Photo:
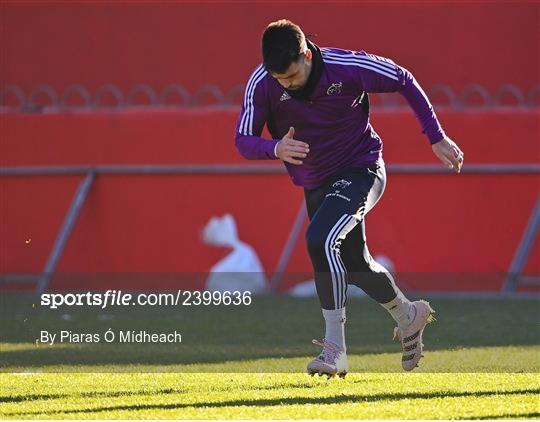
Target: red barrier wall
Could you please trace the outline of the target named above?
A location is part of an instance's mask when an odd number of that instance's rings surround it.
[[[534,1],[493,2],[489,1],[461,2],[298,2],[117,2],[3,2],[0,6],[0,46],[3,62],[0,68],[1,84],[18,84],[28,93],[37,84],[46,83],[61,91],[69,84],[82,83],[93,92],[104,83],[113,83],[126,90],[139,83],[147,83],[160,91],[168,84],[179,83],[192,90],[210,82],[225,90],[236,84],[244,84],[248,76],[259,61],[259,41],[261,32],[269,22],[286,16],[302,26],[307,34],[316,33],[315,41],[321,45],[364,50],[392,58],[414,72],[420,82],[426,87],[443,82],[459,90],[467,83],[479,83],[491,90],[510,82],[527,91],[538,82],[539,62],[535,59],[539,50],[539,3]]]
[[[61,272],[206,272],[226,251],[202,245],[200,231],[211,216],[231,212],[238,221],[240,237],[255,247],[267,272],[274,270],[302,198],[301,190],[292,186],[286,175],[234,176],[166,175],[97,176],[59,265]],[[538,175],[461,175],[390,175],[385,196],[366,220],[371,252],[388,256],[400,272],[507,272],[539,190]],[[11,114],[2,116],[0,154],[2,165],[228,163],[248,163],[237,155],[232,138],[236,112],[218,111],[144,113],[140,112],[33,115]],[[1,177],[0,184],[3,199],[0,203],[2,240],[0,272],[38,272],[42,270],[68,206],[81,176],[52,176],[48,177]],[[465,150],[466,163],[527,163],[540,161],[538,138],[540,125],[537,112],[505,114],[489,113],[445,113],[439,116],[447,131]],[[375,114],[374,125],[385,141],[386,163],[437,163],[411,112]],[[428,281],[409,281],[408,288],[489,290],[500,288],[500,280],[489,278],[468,286],[455,280],[434,286]],[[287,271],[309,272],[310,268],[304,245],[301,238]],[[527,269],[533,272],[540,272],[540,249],[538,243]],[[156,286],[141,280],[141,287]]]

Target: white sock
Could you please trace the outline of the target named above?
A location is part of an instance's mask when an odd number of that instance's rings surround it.
[[[414,307],[410,301],[405,297],[401,291],[399,291],[397,297],[391,301],[387,303],[381,304],[389,312],[392,317],[397,323],[399,327],[405,327],[411,323],[415,316],[416,312]]]
[[[342,309],[330,310],[322,309],[323,316],[325,320],[326,330],[325,339],[334,343],[340,347],[344,351],[346,351],[345,340],[344,328],[346,319],[345,308],[340,308]]]

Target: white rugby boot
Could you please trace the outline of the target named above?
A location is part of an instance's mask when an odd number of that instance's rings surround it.
[[[423,351],[422,334],[427,324],[435,320],[434,316],[435,312],[431,307],[429,303],[423,300],[411,302],[416,312],[414,319],[406,327],[395,327],[393,340],[397,338],[401,342],[403,350],[402,361],[402,366],[405,371],[410,371],[417,367]]]
[[[313,340],[312,343],[323,347],[323,349],[319,356],[307,364],[307,373],[312,376],[316,374],[320,376],[325,375],[330,378],[336,375],[342,378],[344,378],[348,370],[348,363],[346,353],[336,344],[324,338],[322,341],[317,340]]]

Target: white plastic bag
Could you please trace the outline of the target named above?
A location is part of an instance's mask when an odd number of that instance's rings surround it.
[[[238,236],[235,220],[232,215],[227,214],[222,217],[213,217],[209,222],[204,229],[203,236],[204,242],[211,245],[220,246],[224,246],[233,248],[232,252],[213,266],[206,281],[206,290],[213,291],[249,291],[253,293],[260,293],[264,291],[266,286],[266,278],[264,270],[260,261],[254,249],[249,245],[241,241]]]

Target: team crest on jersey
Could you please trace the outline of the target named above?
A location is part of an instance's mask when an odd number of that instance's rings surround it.
[[[352,184],[352,183],[353,182],[342,179],[333,184],[332,186],[335,188],[339,189],[343,189],[347,187]]]
[[[282,95],[280,99],[280,101],[285,101],[291,99],[291,96],[285,91]]]
[[[336,83],[332,83],[330,86],[327,90],[327,95],[331,95],[340,94],[342,90],[342,82],[338,82]]]

